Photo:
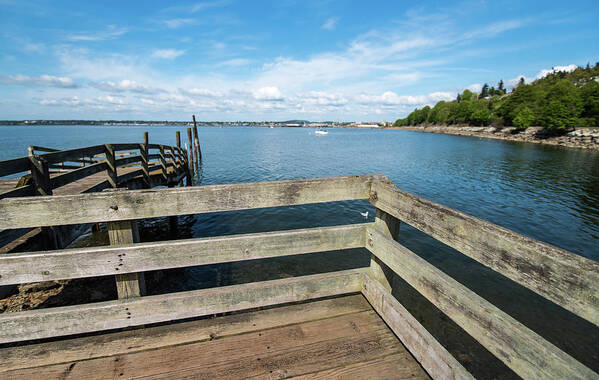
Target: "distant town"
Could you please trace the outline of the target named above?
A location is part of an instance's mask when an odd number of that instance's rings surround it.
[[[385,121],[373,122],[334,122],[330,121],[318,122],[313,122],[305,120],[290,120],[288,121],[232,121],[228,122],[218,121],[198,121],[197,124],[203,126],[212,126],[216,127],[233,126],[275,127],[307,127],[326,128],[330,127],[353,128],[381,128],[393,126],[391,123]],[[146,125],[175,126],[192,126],[194,123],[187,121],[155,121],[133,120],[0,120],[0,125],[81,125],[116,126],[133,126],[137,125],[142,126]]]

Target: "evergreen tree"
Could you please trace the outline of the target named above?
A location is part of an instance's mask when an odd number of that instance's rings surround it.
[[[481,99],[483,99],[489,96],[489,87],[487,83],[484,83],[484,84],[481,89],[481,91],[478,98]]]
[[[525,107],[520,110],[516,116],[513,121],[514,126],[519,130],[524,130],[531,126],[535,120],[535,116],[533,112],[527,107]]]

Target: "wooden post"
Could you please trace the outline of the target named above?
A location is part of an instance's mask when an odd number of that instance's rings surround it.
[[[188,151],[185,147],[184,152],[185,161],[186,179],[186,185],[188,186],[192,186],[193,184],[193,170],[190,164],[189,159]]]
[[[110,245],[124,245],[139,242],[139,233],[137,228],[137,224],[135,220],[127,220],[123,221],[107,222]],[[118,297],[119,299],[135,297],[140,297],[146,293],[144,272],[139,273],[130,273],[115,275]],[[126,256],[122,255],[119,259],[119,262],[114,264],[117,271],[121,265],[122,267],[122,262],[126,260]],[[107,189],[106,191],[127,191],[124,189]],[[118,210],[118,205],[115,205],[116,210]]]
[[[165,183],[168,182],[168,175],[166,163],[166,159],[164,147],[163,145],[160,145],[159,151],[160,157],[161,168],[163,177],[164,177]]]
[[[188,160],[191,178],[192,177],[193,179],[194,175],[195,162],[194,151],[194,145],[192,136],[192,132],[191,128],[187,128],[187,134],[189,143]]]
[[[115,155],[114,148],[111,144],[105,144],[105,151],[106,161],[108,166],[107,171],[107,176],[108,174],[110,184],[112,188],[118,188],[118,177],[117,172],[116,159]]]
[[[391,238],[397,240],[399,236],[400,226],[400,221],[389,214],[377,208],[376,210],[375,223],[375,227],[386,236]],[[374,278],[379,282],[391,293],[393,285],[394,272],[385,264],[381,261],[373,254],[371,254],[370,270]]]
[[[28,149],[28,155],[30,162],[32,180],[33,180],[36,187],[37,192],[41,195],[52,195],[52,189],[49,172],[49,167],[47,161],[41,157],[34,155],[31,145]]]
[[[176,131],[176,139],[177,153],[176,158],[177,156],[177,167],[179,167],[182,165],[183,165],[181,145],[181,139],[180,132],[178,131]]]
[[[148,147],[149,141],[148,132],[144,132],[144,143],[140,145],[140,151],[142,167],[143,171],[144,179],[146,183],[147,187],[151,187],[150,175],[149,171],[148,152]]]
[[[30,166],[31,176],[38,194],[44,196],[52,196],[52,186],[50,181],[49,168],[48,162],[41,157],[34,155],[31,145],[28,149],[28,154],[30,162]],[[41,233],[44,249],[58,249],[62,248],[62,243],[57,233],[53,227],[41,227]]]
[[[195,117],[195,115],[192,115],[193,122],[194,126],[193,128],[194,142],[196,153],[196,161],[198,164],[201,163],[202,157],[198,134],[197,125]]]
[[[172,215],[168,217],[169,231],[169,237],[172,239],[176,239],[176,238],[178,234],[178,216],[176,215]],[[168,185],[169,189],[170,188],[176,187],[174,183]]]

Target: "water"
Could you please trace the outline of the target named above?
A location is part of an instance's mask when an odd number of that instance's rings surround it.
[[[311,129],[234,127],[226,128],[200,127],[199,132],[204,159],[201,184],[215,184],[380,173],[384,173],[400,188],[424,197],[592,259],[599,261],[599,154],[595,152],[467,137],[420,133],[411,131],[334,129],[326,136],[315,135]],[[79,147],[108,142],[141,142],[143,131],[149,131],[151,142],[175,145],[175,130],[181,131],[182,141],[186,142],[186,128],[153,126],[0,126],[0,160],[26,155],[27,145],[39,145],[62,149]],[[340,207],[317,207],[299,217],[288,209],[263,210],[254,214],[251,222],[246,219],[228,218],[226,231],[215,231],[214,219],[204,218],[194,226],[194,235],[202,236],[216,232],[254,232],[271,229],[273,223],[287,229],[301,225],[330,224],[328,211],[335,210],[336,222],[347,223],[364,222],[359,212],[370,211],[371,220],[375,211],[365,202],[346,202]],[[299,212],[307,207],[297,207]]]
[[[466,137],[390,130],[331,129],[326,136],[315,135],[314,130],[301,128],[201,127],[199,133],[204,160],[198,180],[202,185],[348,175],[382,173],[402,189],[594,260],[599,262],[599,153],[549,146]],[[599,333],[596,327],[410,227],[402,224],[400,242],[430,262],[591,368],[599,371]],[[373,221],[374,209],[366,200],[208,214],[180,217],[180,237],[199,237],[345,224]],[[338,270],[369,265],[369,255],[361,249],[192,268],[169,272],[151,289],[152,294]],[[134,126],[46,126],[26,127],[0,126],[1,160],[25,155],[28,144],[65,149],[112,142],[140,142],[144,131],[149,131],[150,142],[175,145],[175,130],[181,131],[182,139],[186,142],[186,127]],[[478,378],[512,378],[514,374],[404,282],[397,279],[393,293],[429,331]],[[369,219],[364,219],[359,213],[369,211]],[[149,232],[146,239],[161,235]]]

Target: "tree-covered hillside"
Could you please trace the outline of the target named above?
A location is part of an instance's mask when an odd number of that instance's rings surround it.
[[[499,82],[497,88],[491,87],[485,83],[479,94],[466,90],[453,101],[440,101],[433,107],[426,106],[421,109],[416,109],[405,118],[396,120],[394,126],[406,126],[424,124],[436,125],[465,124],[480,126],[492,124],[497,125],[514,126],[519,129],[525,129],[531,126],[541,126],[550,131],[564,131],[572,127],[589,126],[599,126],[599,61],[593,68],[588,65],[584,68],[580,67],[571,72],[554,72],[529,84],[525,83],[523,78],[509,93],[504,87],[503,81]]]

